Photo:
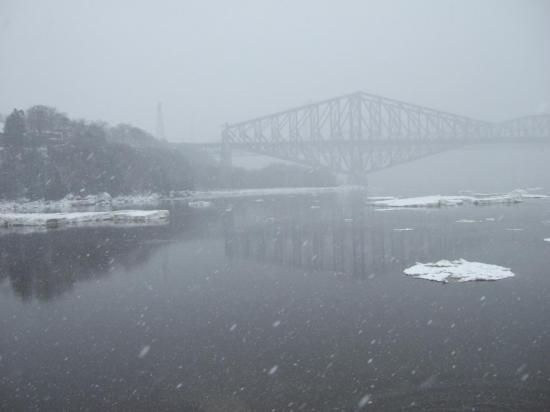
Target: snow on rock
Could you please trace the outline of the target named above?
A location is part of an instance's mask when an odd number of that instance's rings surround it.
[[[111,222],[117,223],[160,221],[168,219],[169,215],[169,210],[121,210],[117,211],[96,212],[48,213],[0,213],[0,227],[29,226],[35,226],[56,227],[64,225],[86,223]]]
[[[443,260],[433,263],[419,263],[404,270],[406,275],[416,278],[446,283],[449,282],[461,282],[485,280],[497,280],[515,276],[513,272],[508,268],[495,265],[476,262],[472,262],[462,259],[452,261]]]

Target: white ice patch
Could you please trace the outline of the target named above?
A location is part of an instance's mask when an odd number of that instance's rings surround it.
[[[464,201],[464,197],[456,196],[447,196],[436,195],[432,196],[428,196],[408,198],[383,200],[375,201],[374,204],[380,206],[396,208],[413,207],[430,207],[453,206],[461,205]]]
[[[549,242],[550,242],[550,238],[545,238],[544,241]]]
[[[211,201],[207,201],[198,200],[194,201],[189,201],[188,204],[189,207],[199,209],[209,208],[212,207],[212,203]]]
[[[376,206],[390,208],[424,208],[433,207],[456,206],[467,204],[481,205],[500,204],[510,204],[522,202],[523,191],[517,190],[506,194],[476,194],[451,196],[437,195],[417,197],[407,198],[398,198],[383,200],[379,200],[372,203]]]
[[[497,280],[515,276],[513,272],[508,268],[495,265],[476,262],[470,262],[462,259],[452,261],[443,260],[433,263],[419,263],[404,270],[404,273],[409,276],[422,279],[441,282],[445,283],[450,282],[461,282],[487,280]]]
[[[415,229],[411,228],[394,228],[393,231],[401,232],[404,231],[412,231]]]
[[[471,201],[475,205],[482,205],[503,204],[511,204],[523,202],[522,201],[523,196],[521,192],[517,191],[513,191],[508,194],[485,197],[475,198]]]
[[[539,194],[525,193],[527,194],[522,194],[522,197],[528,199],[546,199],[550,198],[550,195],[543,194]]]

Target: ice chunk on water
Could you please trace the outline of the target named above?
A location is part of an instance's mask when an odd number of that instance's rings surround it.
[[[209,208],[212,206],[212,202],[210,201],[196,200],[194,201],[189,201],[188,204],[189,207],[194,208],[200,209],[205,208]]]
[[[515,274],[508,268],[495,265],[476,262],[472,262],[462,259],[452,261],[443,260],[433,263],[419,263],[404,270],[405,274],[416,278],[442,282],[444,283],[451,282],[462,282],[482,280],[497,280],[515,276]]]
[[[397,199],[382,200],[374,202],[375,205],[379,206],[403,208],[404,207],[430,207],[453,206],[464,204],[464,197],[456,196],[447,196],[435,195],[433,196],[427,196],[407,198]]]
[[[522,202],[522,191],[513,191],[507,194],[481,194],[449,196],[437,195],[396,199],[379,200],[372,203],[375,205],[392,208],[430,207],[457,206],[465,204],[484,205],[504,203],[506,204]]]

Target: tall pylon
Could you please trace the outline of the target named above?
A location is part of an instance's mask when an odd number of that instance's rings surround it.
[[[162,102],[158,102],[157,107],[156,131],[156,138],[163,141],[167,141],[166,140],[163,117],[162,108]]]

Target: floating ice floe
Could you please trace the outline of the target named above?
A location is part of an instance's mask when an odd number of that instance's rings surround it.
[[[544,241],[549,242],[550,242],[550,238],[545,238]]]
[[[373,202],[380,201],[384,201],[396,199],[396,197],[394,196],[369,196],[367,199],[367,201]]]
[[[374,202],[374,205],[394,208],[417,207],[430,207],[453,206],[464,204],[464,197],[456,196],[449,196],[435,195],[433,196],[428,196],[408,198],[380,200]]]
[[[508,268],[495,265],[476,262],[472,262],[462,259],[452,261],[443,260],[433,263],[419,263],[404,270],[406,275],[416,278],[446,283],[449,282],[456,282],[479,281],[484,280],[489,281],[502,279],[515,276],[513,272]]]
[[[188,204],[189,207],[199,209],[209,208],[212,207],[213,203],[210,201],[197,200],[195,201],[189,201]]]
[[[456,220],[456,223],[481,223],[484,221],[482,220],[464,219],[458,219],[460,220]]]
[[[50,228],[66,225],[86,223],[93,223],[108,222],[119,223],[139,222],[162,221],[168,219],[169,215],[169,210],[121,210],[117,211],[95,212],[50,213],[0,213],[0,227],[37,226],[52,227]]]
[[[550,198],[550,195],[546,194],[532,193],[522,193],[522,197],[526,199],[546,199]]]
[[[483,194],[461,195],[456,196],[450,195],[437,195],[417,197],[407,198],[396,198],[384,200],[379,200],[372,202],[375,206],[389,208],[428,208],[448,206],[458,206],[466,204],[482,205],[499,204],[507,204],[518,203],[522,201],[522,191],[514,191],[507,194]],[[380,211],[385,209],[376,209]]]
[[[401,232],[404,231],[412,231],[415,229],[411,228],[394,228],[393,231]]]
[[[471,202],[475,205],[482,205],[503,204],[509,204],[518,203],[522,202],[523,196],[521,192],[517,191],[513,191],[508,194],[499,195],[484,197],[475,198],[471,198]]]

